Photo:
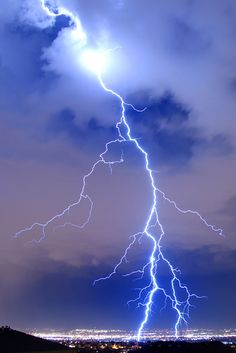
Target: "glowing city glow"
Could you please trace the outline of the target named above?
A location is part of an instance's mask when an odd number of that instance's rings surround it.
[[[62,342],[69,341],[73,344],[75,342],[81,342],[82,345],[87,342],[90,346],[92,340],[96,343],[100,342],[110,342],[112,345],[114,341],[119,343],[122,342],[129,342],[134,340],[135,336],[135,332],[132,331],[108,329],[80,329],[82,328],[68,331],[65,330],[61,331],[54,330],[36,331],[30,331],[29,333],[39,337]],[[207,329],[189,329],[181,331],[181,339],[187,341],[215,340],[220,341],[236,342],[236,329],[230,329],[219,330]],[[161,330],[147,330],[143,331],[143,341],[155,341],[159,340],[164,341],[172,341],[175,339],[175,335],[173,331],[169,329]],[[130,347],[128,345],[127,352],[130,352]],[[124,346],[122,350],[123,352],[125,347]]]
[[[72,29],[80,34],[79,37],[83,44],[83,48],[78,55],[86,68],[96,74],[98,80],[102,89],[112,96],[116,97],[121,109],[121,114],[116,124],[117,134],[117,138],[106,143],[104,150],[99,156],[98,160],[92,166],[89,173],[83,177],[82,188],[80,192],[78,200],[72,203],[59,213],[50,219],[43,223],[37,222],[30,226],[17,232],[15,237],[19,237],[25,233],[37,229],[41,229],[41,236],[37,243],[47,236],[47,227],[54,222],[69,212],[72,208],[80,205],[82,201],[89,202],[90,206],[87,218],[81,225],[69,223],[65,223],[60,226],[70,225],[80,229],[85,227],[91,218],[93,209],[93,202],[86,190],[86,181],[94,172],[97,166],[102,164],[110,168],[115,164],[123,163],[124,159],[123,153],[117,160],[107,160],[105,157],[111,145],[116,144],[129,143],[134,145],[143,157],[143,166],[146,172],[152,194],[152,200],[146,217],[146,221],[139,233],[131,235],[131,240],[120,259],[111,273],[101,278],[95,280],[94,284],[110,278],[116,273],[120,265],[126,261],[130,250],[137,241],[141,241],[142,237],[146,237],[150,244],[151,248],[147,262],[143,267],[124,275],[126,276],[135,276],[141,279],[148,274],[149,278],[149,284],[140,289],[137,297],[130,300],[128,304],[136,303],[138,307],[143,307],[144,312],[136,334],[136,339],[140,341],[149,319],[157,292],[163,293],[167,306],[168,302],[176,314],[175,329],[175,336],[178,337],[178,332],[181,324],[187,324],[192,298],[202,298],[195,294],[190,292],[187,286],[181,282],[180,276],[180,272],[170,261],[164,253],[161,246],[163,238],[165,235],[164,227],[159,218],[158,211],[158,197],[162,198],[183,214],[195,214],[209,229],[223,236],[223,230],[209,223],[195,210],[179,208],[176,202],[167,197],[165,192],[158,188],[155,176],[150,166],[149,157],[147,153],[132,134],[132,129],[126,117],[126,110],[128,106],[140,113],[145,110],[139,110],[125,101],[121,95],[108,87],[104,81],[102,75],[107,65],[107,59],[104,52],[84,48],[87,38],[87,36],[77,16],[72,13],[63,7],[55,7],[55,3],[47,2],[41,0],[42,8],[48,16],[55,17],[62,15],[69,17]],[[160,263],[164,264],[171,275],[170,281],[165,289],[159,285],[158,268]],[[159,236],[155,235],[158,230]]]

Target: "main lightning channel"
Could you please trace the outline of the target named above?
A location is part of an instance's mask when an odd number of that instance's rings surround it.
[[[192,297],[199,298],[204,298],[190,292],[185,284],[183,285],[177,275],[178,271],[164,255],[161,248],[161,241],[165,233],[163,226],[160,221],[157,210],[157,191],[161,194],[163,198],[175,207],[180,212],[185,214],[188,213],[196,215],[203,221],[206,226],[221,235],[223,234],[223,230],[208,223],[197,211],[191,210],[183,210],[177,206],[176,202],[171,200],[156,186],[153,171],[150,166],[148,153],[140,146],[137,139],[132,137],[131,133],[131,129],[125,115],[127,103],[124,100],[121,95],[106,86],[100,74],[98,74],[98,79],[103,89],[114,96],[120,101],[122,112],[120,120],[116,125],[120,136],[125,140],[127,140],[135,144],[137,148],[142,154],[145,160],[145,168],[149,177],[153,195],[152,204],[143,230],[141,234],[144,235],[151,240],[152,248],[150,256],[148,261],[141,270],[134,271],[127,275],[131,275],[138,272],[142,274],[141,279],[144,275],[145,270],[149,267],[150,283],[145,287],[140,290],[138,298],[130,301],[128,303],[138,301],[138,306],[144,306],[145,308],[144,317],[140,324],[137,335],[137,341],[140,341],[143,330],[148,320],[152,310],[153,300],[155,294],[159,289],[165,296],[166,300],[170,300],[172,307],[176,312],[177,316],[175,327],[175,336],[178,337],[178,330],[181,323],[183,322],[187,324],[186,316],[189,317],[189,310],[191,306],[190,300]],[[172,291],[171,295],[167,294],[164,288],[159,287],[157,280],[157,268],[159,260],[162,260],[168,267],[172,275],[171,285]],[[94,283],[111,278],[116,273],[118,268],[123,262],[125,259],[127,262],[127,255],[130,249],[135,244],[138,233],[132,236],[132,241],[125,250],[123,255],[112,271],[108,276],[100,278],[94,281]],[[158,226],[161,231],[161,234],[158,241],[149,230],[154,226]],[[177,294],[177,290],[178,288],[184,291],[187,297],[185,301],[179,301]],[[127,130],[127,138],[125,138],[121,132],[120,128],[121,124],[125,126]],[[140,301],[144,292],[147,292],[143,302]],[[151,224],[154,219],[155,225]],[[136,110],[134,106],[131,107]]]
[[[178,338],[178,331],[181,323],[187,323],[192,298],[203,298],[190,292],[187,286],[182,283],[179,277],[179,270],[175,268],[163,253],[161,243],[165,234],[163,226],[159,219],[157,208],[157,194],[174,207],[179,212],[185,214],[192,214],[196,216],[210,229],[220,235],[223,235],[223,230],[209,223],[203,218],[199,212],[189,209],[186,210],[179,207],[176,202],[167,197],[165,193],[157,187],[155,182],[154,173],[150,166],[148,153],[142,148],[137,139],[132,136],[131,129],[126,117],[126,107],[130,107],[138,112],[142,112],[146,109],[139,110],[124,100],[122,96],[107,86],[102,78],[101,72],[96,72],[98,80],[103,90],[116,97],[120,103],[121,109],[121,115],[120,120],[116,123],[116,127],[119,137],[106,143],[104,151],[99,155],[99,159],[94,163],[91,169],[83,178],[81,190],[77,201],[72,203],[62,211],[51,218],[47,222],[43,223],[36,222],[30,226],[19,231],[15,235],[16,238],[37,228],[41,229],[41,236],[38,240],[34,239],[33,241],[38,242],[42,241],[46,236],[47,227],[64,216],[69,215],[72,208],[80,206],[84,199],[90,204],[87,218],[80,225],[68,222],[53,228],[55,229],[69,225],[82,229],[88,224],[92,215],[93,207],[93,202],[91,197],[86,191],[86,180],[94,173],[96,168],[101,164],[107,166],[112,170],[112,165],[123,163],[124,157],[122,152],[120,158],[116,160],[107,160],[106,155],[111,145],[114,144],[133,143],[143,156],[145,163],[145,169],[149,178],[152,191],[152,200],[145,224],[142,231],[131,236],[131,240],[120,259],[110,274],[94,281],[94,284],[110,278],[117,273],[118,269],[123,262],[127,262],[128,253],[138,240],[139,244],[144,235],[150,241],[151,249],[147,263],[141,268],[126,274],[123,276],[130,276],[139,275],[141,280],[148,272],[149,282],[145,287],[139,289],[139,293],[137,298],[131,299],[128,303],[137,303],[137,307],[144,307],[144,315],[137,332],[136,340],[141,341],[143,331],[151,315],[154,297],[158,291],[165,296],[165,303],[170,302],[173,309],[176,313],[175,334]],[[69,18],[82,48],[87,42],[87,36],[80,22],[79,18],[66,8],[55,4],[52,6],[45,0],[40,0],[43,9],[48,16],[55,17],[63,15]],[[171,275],[171,290],[170,292],[158,284],[158,266],[161,261],[167,266]],[[160,231],[159,237],[155,237],[152,233],[152,229],[157,227]],[[178,294],[181,290],[182,295],[180,299]]]

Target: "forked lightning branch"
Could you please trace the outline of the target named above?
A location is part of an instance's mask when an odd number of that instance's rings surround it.
[[[170,304],[171,308],[175,311],[176,319],[174,324],[175,330],[175,336],[178,337],[178,331],[182,324],[187,324],[188,321],[192,298],[201,298],[197,294],[191,293],[187,286],[181,282],[179,271],[173,265],[163,252],[161,244],[165,235],[164,226],[160,221],[157,208],[158,204],[158,196],[171,204],[175,209],[184,214],[192,214],[199,218],[207,227],[220,235],[223,235],[223,230],[212,225],[195,210],[179,208],[175,201],[170,199],[163,191],[159,189],[149,162],[149,155],[139,143],[137,139],[132,136],[132,127],[130,126],[126,117],[126,108],[130,107],[142,115],[142,110],[138,110],[118,93],[107,86],[103,79],[103,74],[106,69],[107,61],[111,59],[110,51],[89,47],[86,33],[77,15],[73,13],[58,2],[52,1],[39,0],[46,16],[53,18],[60,16],[66,16],[70,22],[71,35],[75,34],[78,41],[78,56],[85,69],[92,71],[97,78],[102,89],[112,96],[117,98],[117,104],[119,104],[121,113],[117,120],[116,126],[117,134],[117,139],[109,141],[105,145],[104,150],[99,156],[97,160],[92,166],[89,173],[83,177],[81,189],[78,200],[70,204],[63,210],[45,222],[37,222],[28,227],[17,232],[15,236],[18,237],[39,227],[42,235],[36,242],[42,241],[47,236],[47,228],[54,220],[59,220],[74,207],[79,206],[83,199],[89,200],[90,205],[89,212],[84,223],[79,225],[70,223],[63,224],[60,226],[71,225],[81,229],[85,227],[89,222],[92,216],[93,206],[93,201],[86,191],[86,184],[87,180],[94,172],[99,164],[109,167],[114,165],[123,163],[124,157],[122,153],[118,160],[108,160],[104,158],[112,145],[127,143],[133,144],[143,158],[143,164],[152,194],[152,199],[143,229],[140,229],[139,233],[130,236],[131,241],[121,256],[119,261],[110,273],[99,279],[95,279],[94,284],[110,278],[117,273],[118,268],[127,261],[130,249],[143,237],[147,238],[151,245],[151,250],[149,254],[147,263],[141,268],[125,275],[130,276],[138,274],[141,278],[148,275],[149,279],[149,283],[139,290],[137,297],[130,300],[129,303],[136,303],[138,307],[143,308],[143,315],[137,329],[136,338],[138,341],[142,340],[142,333],[150,318],[157,292],[161,292],[165,297],[165,302]],[[164,262],[168,269],[171,275],[170,281],[166,288],[159,285],[159,262]]]

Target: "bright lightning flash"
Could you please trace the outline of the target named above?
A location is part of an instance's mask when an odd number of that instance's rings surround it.
[[[126,117],[126,107],[131,107],[138,112],[143,112],[144,110],[138,110],[132,105],[126,102],[121,95],[106,86],[102,78],[102,76],[107,66],[107,59],[106,52],[87,49],[82,51],[80,58],[83,65],[92,72],[95,73],[102,88],[108,93],[116,97],[120,105],[121,111],[121,115],[116,125],[118,135],[117,139],[107,142],[104,151],[100,154],[98,159],[91,168],[90,172],[83,177],[82,188],[77,201],[73,202],[61,212],[44,223],[37,222],[30,226],[16,233],[14,237],[18,237],[27,232],[40,228],[42,232],[42,236],[37,242],[41,241],[46,235],[47,227],[57,220],[70,213],[71,209],[80,205],[84,199],[90,204],[88,215],[84,222],[81,225],[73,224],[69,222],[62,224],[61,227],[70,225],[80,229],[85,227],[88,224],[92,214],[93,206],[93,202],[86,189],[86,181],[94,172],[97,166],[102,164],[112,169],[112,165],[123,163],[123,152],[119,160],[107,160],[105,157],[111,145],[115,144],[130,143],[135,145],[137,149],[143,157],[145,168],[152,192],[152,200],[143,229],[138,233],[131,236],[131,240],[119,261],[115,266],[112,272],[106,276],[95,280],[94,284],[110,278],[117,273],[118,268],[125,262],[127,262],[128,253],[134,244],[141,241],[144,236],[148,239],[151,245],[151,250],[146,264],[141,268],[126,274],[123,276],[140,276],[136,279],[143,279],[147,274],[149,278],[149,283],[144,287],[140,289],[137,298],[131,299],[127,304],[136,303],[138,307],[144,307],[144,315],[139,326],[136,337],[139,342],[141,340],[143,331],[150,317],[152,310],[155,295],[159,292],[164,295],[166,306],[168,301],[176,314],[175,331],[176,338],[181,324],[187,324],[192,298],[202,298],[190,292],[187,286],[180,281],[180,271],[172,265],[162,250],[162,241],[165,234],[163,225],[160,221],[157,208],[158,202],[158,195],[174,207],[179,213],[196,215],[209,229],[223,236],[223,230],[209,223],[195,210],[179,208],[176,202],[167,197],[165,193],[157,187],[154,175],[154,173],[150,166],[148,153],[142,148],[137,139],[132,136],[131,128]],[[63,7],[54,7],[40,0],[44,11],[47,15],[52,17],[64,15],[70,18],[71,24],[80,35],[80,39],[85,40],[86,35],[77,16],[72,13]],[[159,285],[159,280],[158,271],[160,262],[164,263],[167,267],[171,276],[168,289]],[[153,230],[159,230],[159,236],[155,236]]]
[[[107,56],[105,52],[93,50],[86,50],[82,52],[81,57],[82,64],[88,69],[92,72],[98,75],[102,74],[105,70],[107,66]]]

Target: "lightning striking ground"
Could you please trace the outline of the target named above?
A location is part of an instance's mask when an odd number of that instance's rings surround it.
[[[180,281],[180,271],[176,268],[173,265],[164,254],[162,250],[162,241],[165,234],[164,227],[160,221],[157,208],[158,204],[158,195],[166,201],[182,214],[192,214],[198,217],[208,228],[222,236],[223,230],[209,223],[203,218],[199,212],[189,209],[183,209],[178,206],[176,202],[167,197],[165,192],[159,189],[154,178],[154,171],[151,169],[148,154],[139,143],[137,139],[132,136],[131,128],[126,117],[126,108],[129,107],[140,113],[146,109],[138,110],[132,105],[126,102],[120,94],[107,87],[102,77],[102,61],[99,60],[101,53],[89,50],[82,51],[83,57],[89,59],[89,66],[96,75],[102,89],[112,96],[116,97],[121,109],[121,116],[116,125],[116,129],[119,137],[106,143],[104,151],[100,154],[98,159],[93,165],[90,171],[83,178],[81,191],[77,200],[44,223],[37,222],[17,232],[14,236],[17,238],[26,233],[37,229],[41,229],[41,237],[32,241],[40,242],[46,237],[47,227],[64,216],[69,215],[72,209],[81,205],[82,201],[87,201],[89,205],[88,217],[80,224],[76,224],[68,222],[53,228],[55,230],[59,227],[64,227],[69,225],[80,229],[84,228],[89,222],[91,218],[93,209],[93,202],[91,197],[86,190],[86,181],[100,164],[107,166],[112,170],[113,165],[123,163],[124,157],[122,151],[120,158],[116,160],[107,160],[106,155],[111,145],[116,144],[133,143],[143,157],[144,161],[144,167],[150,182],[150,187],[152,191],[152,200],[144,227],[140,232],[135,234],[130,237],[131,240],[120,259],[111,273],[94,281],[94,284],[109,279],[116,274],[119,268],[127,259],[130,250],[137,242],[141,242],[142,237],[146,237],[151,245],[151,250],[146,264],[141,268],[123,275],[124,276],[137,276],[138,281],[148,274],[149,282],[146,286],[138,289],[138,296],[127,303],[129,304],[136,303],[138,307],[144,307],[144,313],[138,329],[136,337],[139,342],[142,338],[143,331],[150,317],[154,303],[154,297],[158,292],[165,296],[165,306],[169,302],[176,314],[175,331],[176,338],[181,324],[187,324],[192,298],[202,298],[195,294],[190,292],[187,286]],[[87,42],[87,36],[78,17],[67,9],[55,2],[40,0],[42,8],[46,15],[53,18],[63,15],[70,19],[70,25],[77,35],[78,40],[80,44],[80,50],[86,46]],[[160,262],[165,264],[170,274],[170,290],[159,285],[158,267]],[[159,236],[154,235],[153,229],[159,229]]]

